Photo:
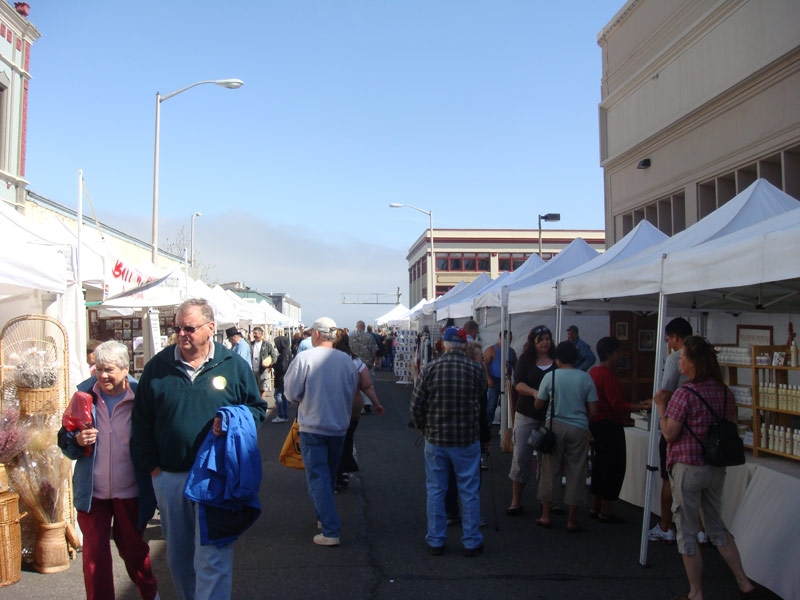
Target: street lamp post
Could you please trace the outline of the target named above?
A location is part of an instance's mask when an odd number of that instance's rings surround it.
[[[195,212],[191,217],[191,226],[190,249],[190,261],[192,269],[194,269],[195,263],[195,252],[194,248],[195,232],[195,218],[203,215],[199,212]]]
[[[428,294],[428,300],[435,299],[435,280],[436,260],[434,248],[434,236],[432,215],[432,211],[427,211],[411,205],[406,204],[390,203],[389,207],[398,208],[407,207],[427,215],[429,216],[429,227],[431,264],[428,270],[429,277]]]
[[[560,213],[547,213],[543,215],[538,215],[538,249],[539,257],[542,258],[542,221],[549,222],[556,222],[560,221]]]
[[[243,85],[243,81],[236,79],[224,79],[218,80],[200,81],[163,96],[156,92],[156,99],[155,133],[154,154],[153,197],[152,232],[152,262],[156,265],[158,249],[158,205],[159,159],[160,117],[161,103],[173,97],[194,87],[205,84],[212,84],[231,89],[237,89]]]

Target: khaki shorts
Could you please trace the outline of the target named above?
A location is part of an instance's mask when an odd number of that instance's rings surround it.
[[[679,553],[692,556],[696,553],[697,543],[696,537],[699,530],[699,518],[701,514],[705,531],[711,543],[715,546],[725,546],[728,542],[728,533],[721,516],[722,491],[724,486],[726,471],[724,467],[690,465],[682,463],[674,463],[670,469],[670,479],[673,498],[672,511],[677,530],[677,542]]]

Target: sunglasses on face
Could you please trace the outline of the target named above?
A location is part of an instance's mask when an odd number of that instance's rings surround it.
[[[190,335],[195,333],[199,329],[209,323],[207,322],[197,326],[173,326],[172,330],[176,335],[180,335],[182,331]]]

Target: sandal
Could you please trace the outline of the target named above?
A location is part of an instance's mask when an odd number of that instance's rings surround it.
[[[545,521],[540,518],[535,521],[536,525],[546,529],[550,529],[551,527],[551,522],[549,521]]]
[[[568,524],[567,529],[567,533],[571,534],[580,532],[584,529],[579,525],[569,526]]]
[[[508,507],[506,511],[507,515],[512,516],[517,516],[521,515],[524,511],[524,510],[523,506],[519,505],[512,505]]]

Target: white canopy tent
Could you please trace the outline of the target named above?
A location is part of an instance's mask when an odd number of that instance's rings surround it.
[[[797,208],[729,235],[718,238],[690,249],[669,254],[663,260],[662,292],[669,296],[670,305],[691,306],[699,310],[720,309],[749,311],[798,312],[800,287],[800,215],[800,203]]]
[[[502,288],[522,278],[526,277],[543,267],[546,263],[536,254],[532,254],[519,268],[511,272],[506,272],[494,280],[493,284],[489,286],[484,290],[474,299],[472,305],[474,309],[485,307],[499,307],[502,303]]]
[[[440,298],[434,303],[437,321],[445,320],[449,318],[462,317],[471,317],[472,311],[465,315],[459,314],[462,311],[451,310],[451,307],[460,302],[466,300],[471,303],[472,299],[490,284],[492,283],[492,279],[488,273],[481,273],[478,277],[454,293]]]
[[[391,327],[407,327],[409,322],[409,308],[401,304],[398,304],[389,311],[374,320],[375,326],[378,327],[385,325]]]
[[[798,207],[797,201],[763,179],[759,179],[742,192],[715,211],[688,228],[624,261],[574,276],[566,277],[558,283],[559,300],[573,307],[596,307],[599,299],[609,311],[616,305],[624,309],[627,302],[629,308],[655,308],[661,285],[661,269],[663,256],[730,234]]]
[[[530,312],[537,312],[551,310],[558,306],[557,289],[557,282],[562,279],[575,276],[593,271],[628,258],[667,239],[667,236],[648,221],[641,221],[636,227],[609,249],[593,258],[562,274],[554,276],[542,282],[517,289],[509,290],[508,309],[511,314]]]

